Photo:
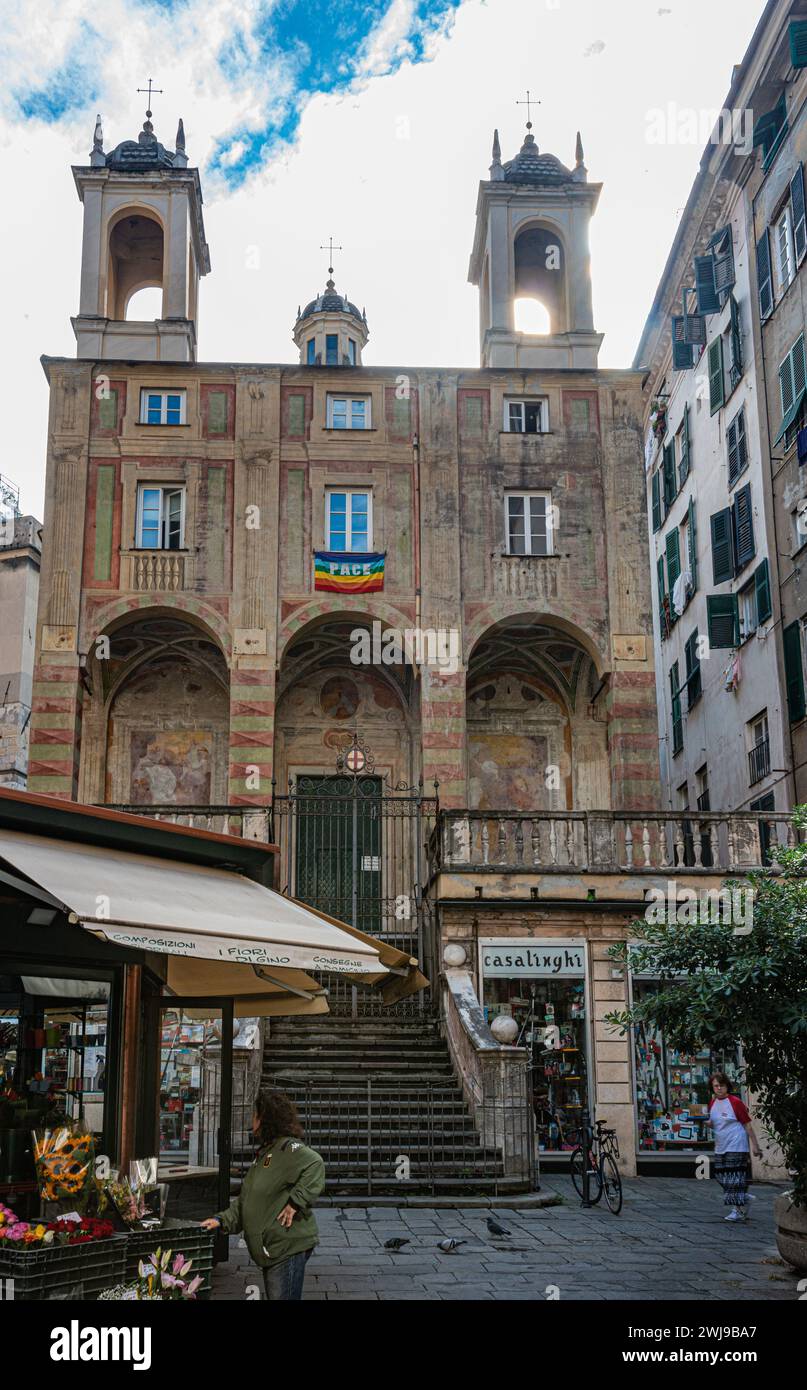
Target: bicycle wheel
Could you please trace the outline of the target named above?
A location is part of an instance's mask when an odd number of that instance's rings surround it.
[[[601,1169],[602,1181],[602,1188],[604,1192],[606,1204],[611,1212],[616,1215],[621,1211],[623,1197],[621,1179],[615,1160],[609,1153],[603,1156]]]
[[[584,1194],[583,1178],[586,1159],[584,1149],[579,1145],[572,1153],[570,1157],[570,1173],[575,1188],[582,1201]],[[593,1156],[589,1150],[588,1157],[590,1178],[589,1185],[589,1200],[593,1205],[601,1199],[603,1187],[601,1175],[599,1169],[594,1166]]]

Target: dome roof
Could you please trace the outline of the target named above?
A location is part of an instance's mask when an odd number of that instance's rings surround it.
[[[308,303],[298,315],[298,322],[316,313],[340,312],[349,314],[363,324],[367,321],[365,316],[353,302],[337,292],[333,279],[328,279],[325,290],[314,300]]]
[[[517,156],[504,164],[504,180],[511,183],[522,184],[555,184],[574,182],[574,175],[555,155],[540,152],[535,142],[534,136],[529,131]]]

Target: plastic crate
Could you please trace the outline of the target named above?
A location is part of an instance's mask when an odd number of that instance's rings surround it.
[[[3,1297],[16,1301],[79,1300],[95,1300],[101,1291],[124,1280],[126,1268],[127,1240],[126,1236],[113,1236],[76,1245],[54,1245],[47,1247],[12,1248],[7,1242],[0,1243],[0,1280],[4,1281]]]
[[[202,1276],[203,1282],[197,1293],[196,1298],[209,1298],[212,1285],[213,1256],[215,1232],[203,1229],[200,1225],[169,1218],[164,1221],[160,1227],[145,1231],[132,1230],[127,1234],[126,1275],[127,1282],[137,1278],[139,1261],[148,1259],[158,1249],[171,1249],[174,1255],[180,1253],[193,1262],[188,1278]]]

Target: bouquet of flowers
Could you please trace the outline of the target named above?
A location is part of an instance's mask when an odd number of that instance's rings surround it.
[[[146,1261],[139,1261],[137,1282],[131,1284],[114,1286],[99,1294],[99,1300],[145,1301],[192,1300],[203,1282],[202,1275],[187,1279],[193,1262],[180,1253],[172,1259],[172,1251],[158,1248]]]
[[[64,1126],[33,1133],[34,1154],[42,1201],[82,1198],[85,1206],[95,1182],[94,1166],[95,1149],[93,1136],[79,1126]]]
[[[106,1238],[114,1234],[114,1227],[111,1222],[94,1218],[67,1219],[63,1218],[50,1222],[31,1223],[20,1220],[10,1208],[0,1204],[0,1242],[28,1247],[34,1245],[75,1245]]]

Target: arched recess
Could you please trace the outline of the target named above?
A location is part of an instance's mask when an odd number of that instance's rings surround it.
[[[109,222],[107,230],[107,317],[119,321],[126,320],[128,302],[136,292],[144,288],[164,288],[165,232],[161,219],[152,208],[136,207],[119,210]]]
[[[588,654],[600,680],[606,675],[608,668],[601,651],[590,634],[577,623],[560,614],[524,610],[522,601],[515,599],[486,604],[476,612],[473,622],[466,625],[464,637],[465,662],[467,667],[473,658],[475,648],[486,634],[502,627],[523,630],[526,636],[536,627],[545,627],[569,638]]]
[[[474,645],[468,665],[466,688],[466,709],[468,798],[471,809],[520,812],[608,809],[610,802],[610,781],[606,716],[596,667],[587,649],[577,640],[547,620],[535,619],[513,623],[499,622],[487,629]]]
[[[555,227],[543,223],[531,223],[518,229],[513,242],[513,294],[514,304],[518,301],[537,301],[545,309],[548,316],[548,326],[543,332],[558,334],[566,331],[568,317],[566,279],[567,256],[563,239]]]
[[[389,603],[373,596],[372,612],[368,611],[366,600],[359,596],[354,598],[340,597],[338,612],[334,610],[333,595],[325,594],[311,600],[293,611],[279,629],[277,645],[278,663],[283,661],[287,647],[310,625],[320,624],[333,619],[353,621],[355,625],[372,629],[373,622],[381,622],[382,629],[391,628],[403,630],[412,625],[413,620]]]
[[[115,599],[95,611],[86,636],[86,649],[91,659],[101,638],[111,635],[131,620],[134,614],[140,611],[154,617],[177,616],[209,637],[219,647],[229,663],[231,647],[230,629],[221,613],[203,600],[186,595],[164,593],[156,605],[152,594]]]
[[[333,614],[313,621],[294,634],[285,647],[279,674],[275,723],[275,774],[279,790],[301,775],[328,775],[334,772],[339,751],[349,745],[355,733],[367,744],[375,761],[375,771],[390,787],[416,782],[419,768],[419,691],[412,666],[404,661],[384,659],[385,646],[372,644],[372,615],[353,612]],[[357,629],[371,633],[370,642],[361,648],[352,636]],[[370,660],[351,660],[351,653]],[[387,655],[398,656],[387,647]]]
[[[95,647],[87,663],[88,693],[82,728],[82,799],[114,804],[201,806],[226,803],[229,754],[230,695],[229,673],[223,651],[210,634],[181,615],[150,612],[118,619]]]

